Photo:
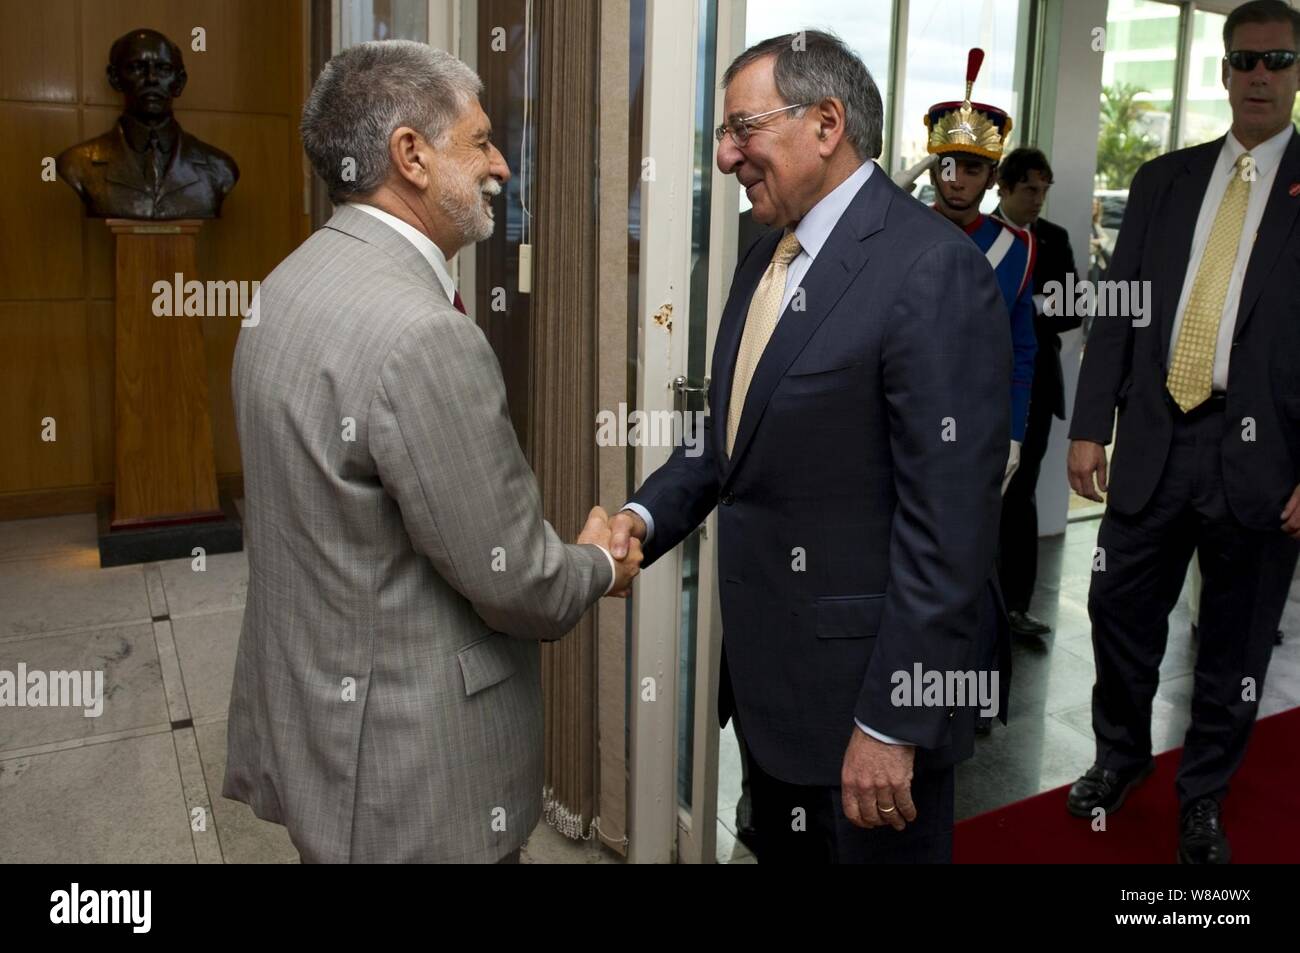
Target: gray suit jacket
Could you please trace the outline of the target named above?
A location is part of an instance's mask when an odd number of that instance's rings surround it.
[[[244,468],[245,536],[251,576],[229,710],[225,796],[247,802],[259,817],[284,824],[305,862],[494,862],[519,847],[539,820],[543,777],[540,641],[561,637],[610,585],[607,557],[594,545],[565,545],[542,516],[539,491],[510,424],[499,364],[477,325],[450,306],[429,265],[403,236],[364,212],[345,206],[272,272],[260,288],[260,321],[240,333],[233,369],[233,392]]]

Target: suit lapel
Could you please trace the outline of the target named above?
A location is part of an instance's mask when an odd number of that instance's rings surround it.
[[[805,310],[801,312],[786,308],[758,363],[747,393],[733,454],[724,477],[724,485],[731,477],[749,445],[774,390],[789,367],[836,305],[867,260],[868,253],[863,240],[882,228],[889,205],[900,191],[880,169],[875,169],[848,206],[802,280]],[[775,245],[769,250],[766,243],[759,248],[769,252],[762,266],[765,271]],[[728,379],[735,362],[735,354],[729,354]],[[725,416],[721,430],[725,433]]]
[[[1222,148],[1225,136],[1198,148],[1188,156],[1182,173],[1173,183],[1169,200],[1171,219],[1165,234],[1173,236],[1164,247],[1164,263],[1157,273],[1169,278],[1152,284],[1158,298],[1156,307],[1163,343],[1161,355],[1162,366],[1166,365],[1175,314],[1189,265],[1195,229],[1205,194]]]
[[[149,193],[149,189],[140,166],[138,154],[131,148],[120,125],[118,123],[115,127],[118,141],[117,157],[121,157],[122,161],[108,162],[105,177],[106,181],[140,192]]]
[[[1291,193],[1292,185],[1300,181],[1300,136],[1293,132],[1280,162],[1263,216],[1253,244],[1243,284],[1234,334],[1234,341],[1239,338],[1245,325],[1250,318],[1267,279],[1284,247],[1300,210],[1300,194]]]

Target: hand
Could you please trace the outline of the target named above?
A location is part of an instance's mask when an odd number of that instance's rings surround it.
[[[633,540],[630,545],[624,542],[622,558],[614,554],[612,545],[613,533],[607,513],[598,505],[590,511],[587,522],[577,540],[578,544],[590,544],[599,546],[609,552],[615,557],[615,578],[607,596],[625,598],[630,592],[632,581],[639,572],[643,556],[639,540]]]
[[[870,829],[887,824],[900,832],[918,816],[910,792],[915,750],[913,745],[894,745],[877,740],[855,726],[843,762],[841,776],[841,793],[844,812],[851,824]],[[896,809],[882,813],[878,809],[891,807]]]
[[[1282,530],[1294,539],[1300,540],[1300,486],[1297,485],[1281,515],[1282,523]]]
[[[610,523],[613,539],[611,552],[616,560],[624,558],[627,554],[630,537],[644,543],[647,533],[647,528],[643,519],[633,511],[625,509],[615,514]]]
[[[1000,492],[1004,495],[1013,476],[1019,467],[1022,443],[1018,441],[1012,440],[1010,446],[1008,459]]]
[[[1104,446],[1096,442],[1084,440],[1072,440],[1070,447],[1067,464],[1069,483],[1074,492],[1085,498],[1098,502],[1105,502],[1101,494],[1108,492],[1107,475],[1107,463]],[[1096,478],[1096,489],[1094,485],[1094,473]]]

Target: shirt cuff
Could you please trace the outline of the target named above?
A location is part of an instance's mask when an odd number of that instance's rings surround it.
[[[608,549],[598,544],[593,543],[606,557],[610,564],[611,576],[610,582],[602,596],[607,595],[612,589],[617,578],[617,572],[614,559]]]
[[[855,723],[860,730],[875,739],[891,745],[913,745],[913,743],[878,732],[868,727],[855,718]]]
[[[643,542],[648,544],[652,540],[654,533],[654,521],[649,511],[639,504],[632,502],[627,502],[623,508],[630,511],[638,515],[645,522],[647,530],[646,538]]]

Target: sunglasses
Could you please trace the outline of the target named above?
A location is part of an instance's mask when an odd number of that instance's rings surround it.
[[[1251,51],[1245,50],[1235,50],[1228,53],[1226,58],[1230,66],[1235,70],[1246,72],[1253,71],[1257,63],[1262,59],[1268,71],[1276,71],[1288,68],[1296,63],[1297,51],[1288,50]]]

